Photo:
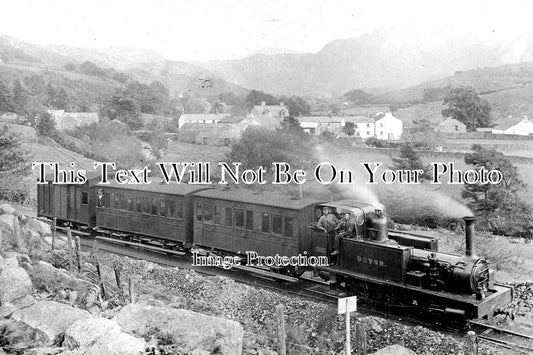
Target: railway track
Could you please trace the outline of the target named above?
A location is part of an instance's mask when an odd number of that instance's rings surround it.
[[[145,260],[166,266],[189,269],[207,276],[224,276],[232,278],[236,282],[306,298],[310,300],[332,304],[337,304],[338,298],[347,296],[330,288],[328,283],[312,277],[306,273],[300,278],[295,278],[287,275],[275,274],[264,269],[238,265],[232,268],[195,266],[191,265],[191,256],[185,253],[170,250],[151,245],[130,242],[104,237],[88,237],[81,234],[80,243],[85,252],[95,248],[99,250],[133,258]],[[468,328],[475,331],[479,342],[484,342],[504,350],[502,353],[533,354],[533,336],[496,326],[480,321],[467,321]],[[464,337],[466,329],[437,324],[405,316],[400,316],[382,310],[369,304],[358,306],[358,312],[364,315],[371,315],[378,316],[412,326],[419,325],[433,330],[442,331],[456,337]]]
[[[496,345],[507,350],[525,354],[533,354],[533,334],[526,334],[526,333],[500,327],[486,323],[482,321],[477,321],[473,320],[468,322],[477,335],[477,339],[481,341]]]

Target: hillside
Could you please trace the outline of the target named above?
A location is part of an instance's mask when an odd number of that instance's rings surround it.
[[[482,68],[459,72],[447,77],[437,80],[430,81],[404,89],[391,92],[379,96],[377,101],[388,102],[405,102],[422,101],[424,90],[433,89],[442,89],[440,100],[443,99],[447,87],[472,86],[491,104],[494,118],[511,115],[533,115],[533,62],[526,63],[510,64],[501,66]],[[432,112],[421,112],[425,110],[419,110],[424,117]],[[433,103],[423,104],[432,110]]]
[[[533,60],[533,49],[531,35],[526,35],[511,44],[496,42],[484,43],[455,32],[452,28],[447,32],[440,31],[435,33],[411,31],[401,28],[388,28],[354,38],[336,40],[326,45],[317,53],[296,54],[256,55],[244,59],[203,63],[203,66],[224,79],[250,89],[258,89],[273,93],[292,94],[314,96],[341,94],[355,88],[376,87],[406,87],[437,78],[446,77],[457,71]],[[520,51],[515,48],[516,42],[521,44]]]

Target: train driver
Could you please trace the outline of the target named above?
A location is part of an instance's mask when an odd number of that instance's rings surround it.
[[[351,217],[350,213],[345,213],[343,217],[339,222],[335,230],[336,234],[334,240],[334,244],[333,248],[334,250],[331,255],[333,256],[338,254],[339,250],[339,241],[341,237],[354,238],[356,230],[356,225],[354,221]]]

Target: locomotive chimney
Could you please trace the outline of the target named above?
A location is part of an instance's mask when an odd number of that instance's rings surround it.
[[[466,257],[471,258],[475,256],[475,253],[473,244],[474,228],[474,224],[475,218],[472,216],[467,216],[463,218],[465,222],[465,226],[466,246],[466,251],[465,253]]]

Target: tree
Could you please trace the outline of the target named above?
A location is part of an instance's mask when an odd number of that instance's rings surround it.
[[[248,109],[252,109],[254,106],[263,104],[262,103],[263,101],[267,105],[276,105],[280,102],[277,98],[272,95],[256,90],[251,90],[247,96],[246,96],[244,104]]]
[[[462,197],[468,201],[468,206],[472,209],[474,213],[481,215],[483,221],[492,227],[496,223],[503,221],[508,221],[513,223],[517,227],[521,227],[526,230],[531,223],[531,208],[520,198],[520,194],[525,190],[526,185],[520,176],[517,168],[510,159],[494,149],[490,149],[484,148],[480,145],[472,145],[473,153],[465,155],[465,163],[473,165],[475,170],[479,171],[483,167],[488,171],[495,169],[501,172],[503,179],[499,184],[466,184],[462,192]]]
[[[11,112],[14,110],[14,106],[11,97],[9,90],[0,80],[0,113],[3,112]]]
[[[104,115],[110,118],[111,120],[116,119],[128,125],[130,129],[135,130],[143,127],[142,117],[139,105],[135,99],[118,95],[114,95],[109,103],[103,110]]]
[[[0,171],[1,181],[5,175],[10,174],[19,175],[17,176],[23,175],[30,170],[29,160],[31,159],[29,152],[22,148],[22,144],[23,142],[19,134],[10,132],[7,126],[0,127]]]
[[[26,176],[30,170],[30,162],[31,156],[29,152],[22,147],[23,142],[19,134],[10,132],[8,128],[5,126],[0,128],[0,198],[22,202],[28,197],[29,193],[27,186],[24,186],[22,177]]]
[[[37,118],[35,128],[37,130],[37,134],[42,137],[49,137],[55,139],[58,135],[58,130],[57,132],[56,124],[52,116],[47,112],[43,111],[36,114]]]
[[[362,90],[358,89],[354,89],[354,90],[349,91],[343,95],[344,99],[356,104],[365,104],[372,103],[375,101],[376,97],[373,95]]]
[[[29,100],[27,92],[25,88],[23,87],[21,82],[17,79],[14,83],[13,90],[13,102],[16,114],[24,114],[26,111]]]
[[[450,90],[445,97],[443,104],[449,107],[441,112],[444,117],[451,117],[458,120],[466,125],[468,130],[472,131],[479,127],[489,127],[491,119],[490,117],[491,109],[490,104],[485,100],[480,98],[475,89],[471,87],[461,87]]]
[[[346,134],[348,136],[353,136],[355,133],[355,126],[353,122],[345,122],[345,126],[342,128],[342,132]]]
[[[393,169],[398,170],[421,170],[423,174],[420,174],[420,182],[431,178],[430,169],[429,165],[424,165],[418,153],[411,144],[405,143],[400,146],[400,153],[399,157],[390,157],[393,162]]]

